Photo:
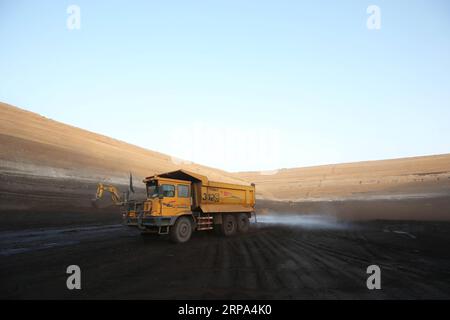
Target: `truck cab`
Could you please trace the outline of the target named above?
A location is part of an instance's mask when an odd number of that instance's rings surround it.
[[[126,212],[125,217],[125,224],[138,227],[142,230],[148,232],[155,232],[161,234],[167,234],[170,226],[174,224],[175,220],[182,215],[192,215],[191,208],[192,203],[191,190],[191,181],[166,178],[162,178],[155,176],[144,179],[146,190],[146,198],[140,211],[131,210]]]
[[[144,216],[177,216],[181,214],[190,213],[192,204],[191,189],[191,182],[188,181],[164,178],[154,178],[144,181],[146,184],[146,190],[147,198],[144,204],[143,213],[144,211]]]

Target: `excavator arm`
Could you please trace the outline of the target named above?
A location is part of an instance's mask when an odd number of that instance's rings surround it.
[[[129,188],[127,192],[123,194],[122,198],[119,191],[115,186],[101,183],[98,183],[96,193],[95,199],[92,200],[92,204],[96,207],[96,201],[102,198],[104,194],[104,192],[106,192],[110,193],[112,202],[116,205],[120,206],[124,206],[125,205],[131,201],[135,201],[129,199],[130,192],[134,193],[135,191],[134,190],[132,176],[131,172],[130,171],[129,180]]]
[[[117,205],[123,205],[118,189],[114,186],[110,185],[105,185],[101,183],[98,183],[96,194],[95,201],[98,200],[102,198],[105,191],[110,193],[111,194],[111,198],[114,204]]]

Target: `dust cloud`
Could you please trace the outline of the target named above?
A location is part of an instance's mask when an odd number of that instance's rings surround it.
[[[269,214],[257,215],[256,219],[258,225],[266,226],[269,225],[279,225],[286,226],[299,227],[311,229],[347,229],[351,227],[351,224],[348,222],[341,221],[334,217],[329,215],[311,214],[283,214],[271,213]]]

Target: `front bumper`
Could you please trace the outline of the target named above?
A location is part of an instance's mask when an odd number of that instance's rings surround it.
[[[167,217],[161,216],[163,217],[155,216],[145,216],[141,214],[137,217],[125,217],[124,219],[124,223],[129,226],[136,226],[142,229],[144,229],[154,227],[161,227],[172,226],[175,222],[177,217]]]

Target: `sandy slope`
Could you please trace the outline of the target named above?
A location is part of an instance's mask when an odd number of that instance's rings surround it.
[[[288,169],[283,169],[270,175],[258,172],[247,172],[239,173],[240,177],[255,182],[258,187],[257,192],[260,198],[276,200],[287,200],[296,201],[334,199],[395,199],[450,195],[450,154],[377,161],[370,161]]]
[[[129,171],[133,172],[137,180],[156,173],[179,169],[180,167],[207,175],[210,179],[234,183],[243,183],[243,181],[226,172],[200,165],[174,162],[170,156],[135,146],[124,142],[48,119],[37,114],[20,109],[4,103],[0,103],[0,170],[4,172],[35,175],[35,176],[86,179],[95,181],[108,179],[114,182],[125,182]]]

